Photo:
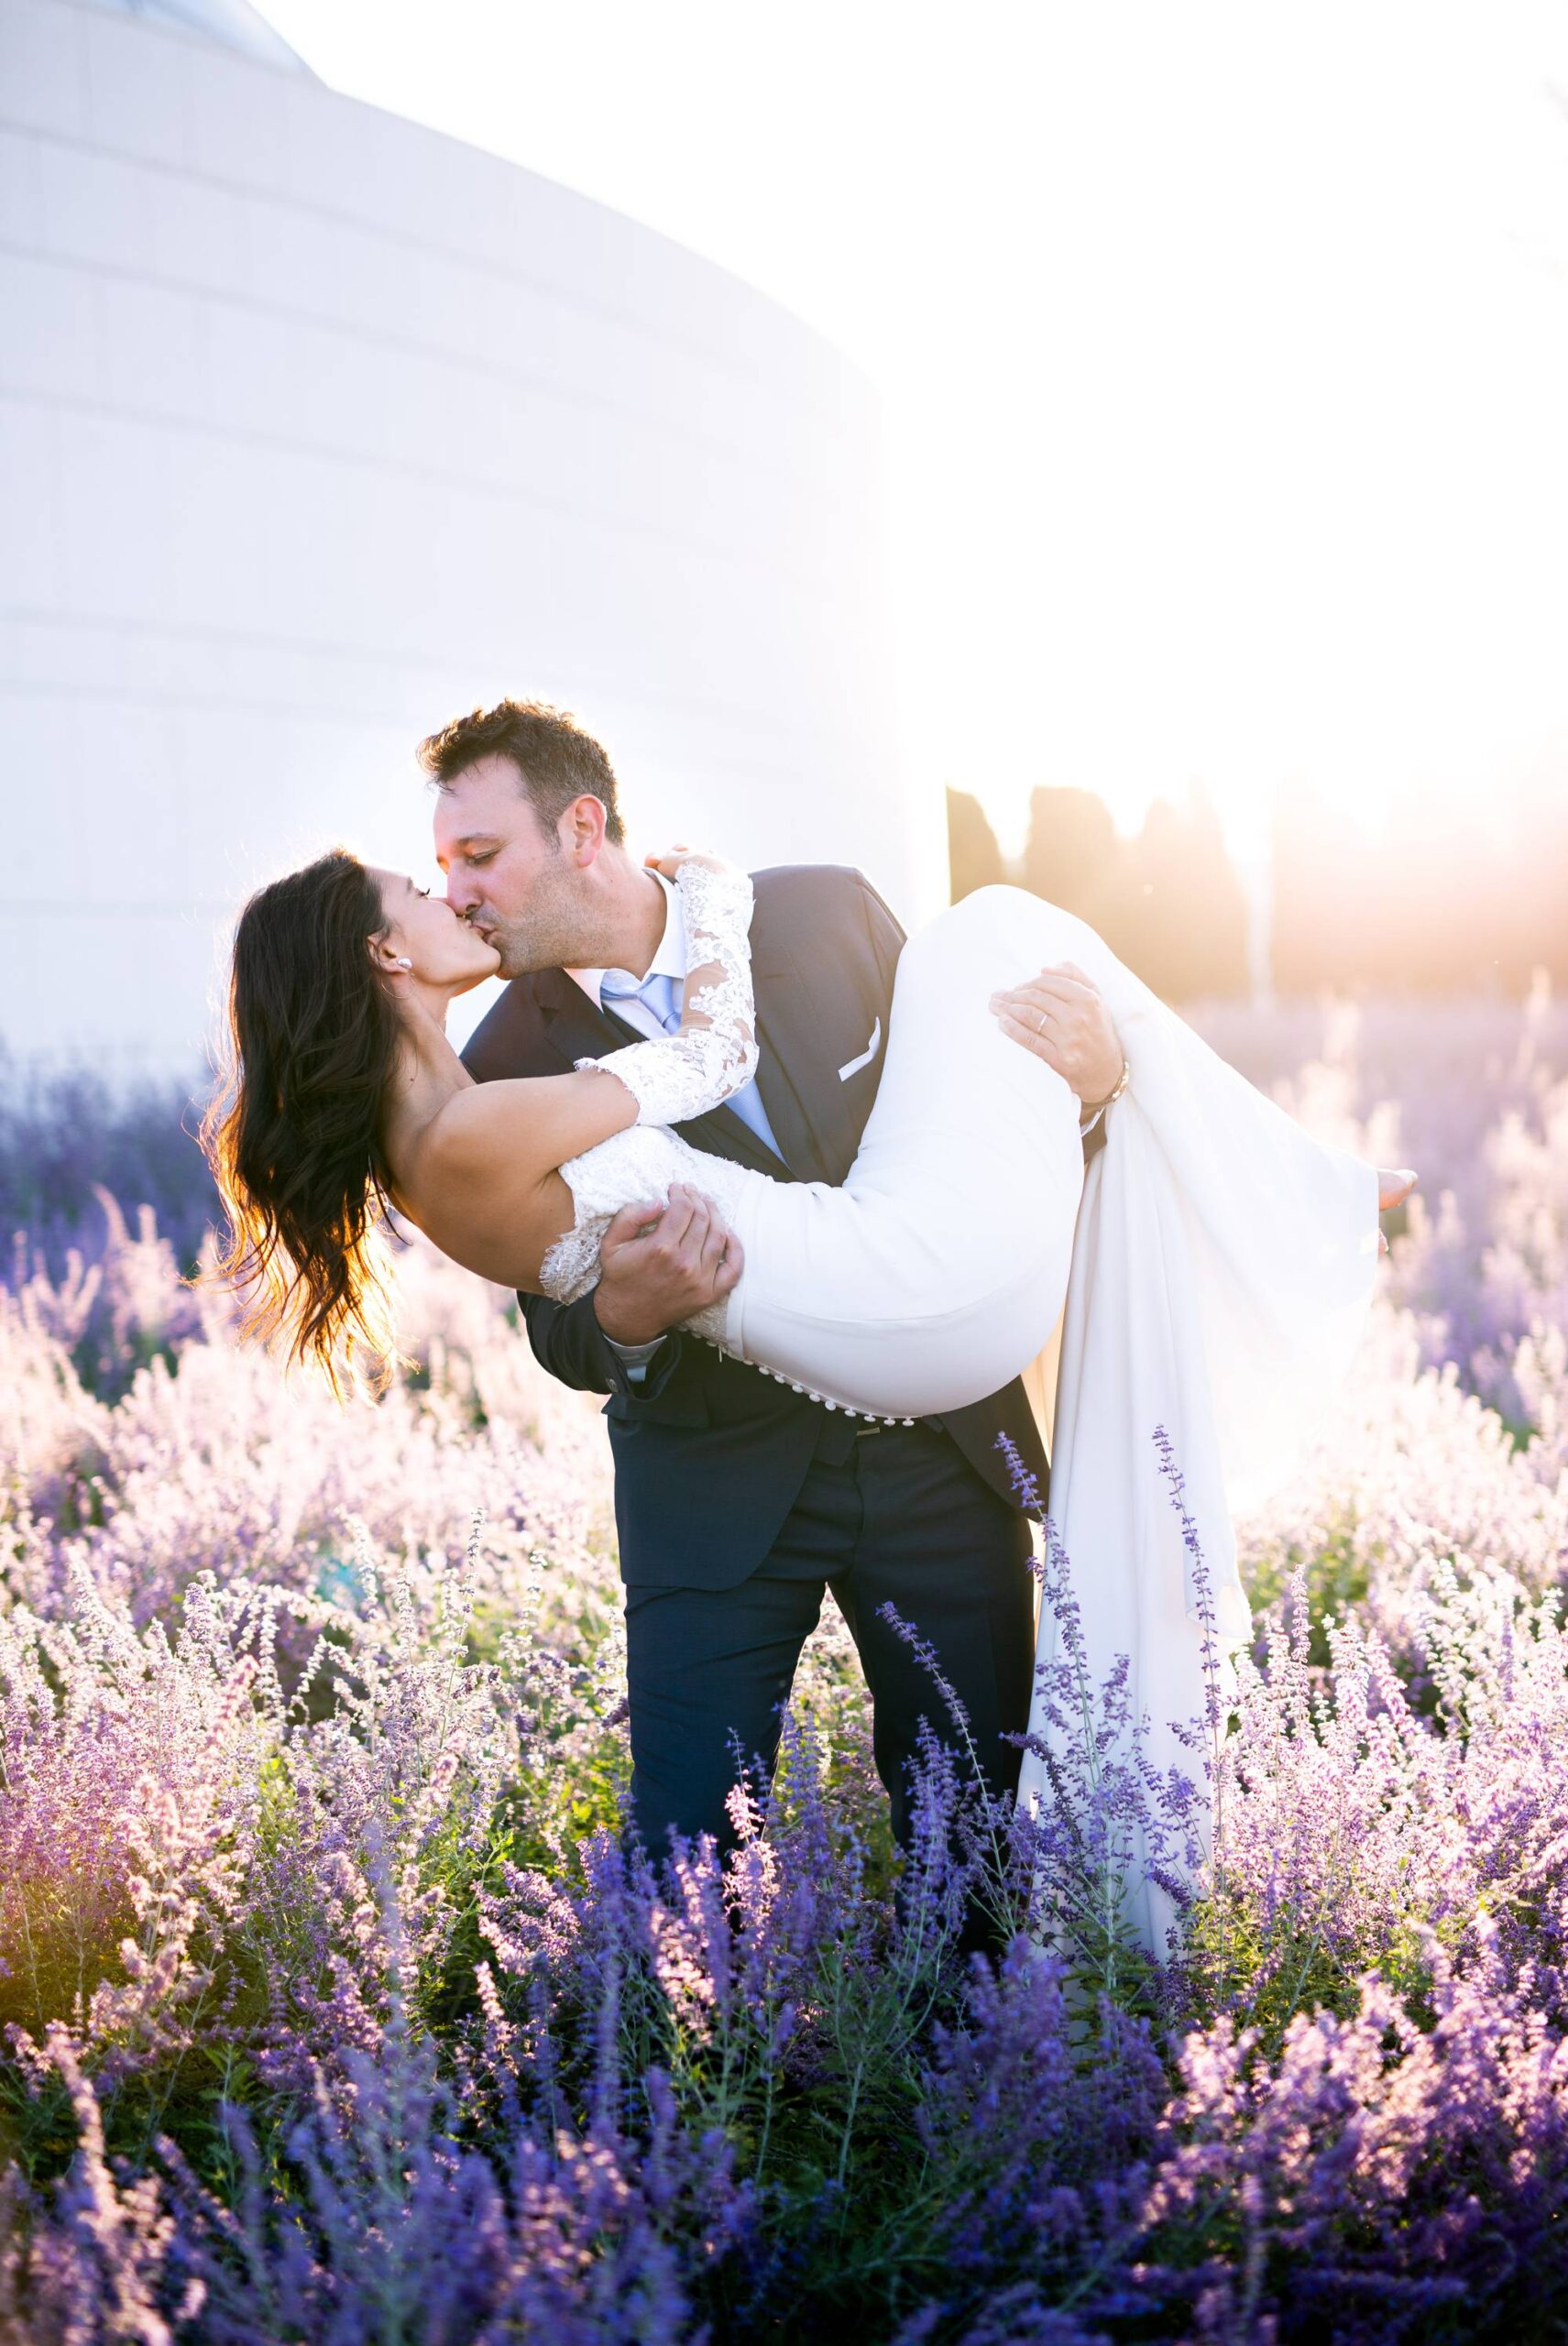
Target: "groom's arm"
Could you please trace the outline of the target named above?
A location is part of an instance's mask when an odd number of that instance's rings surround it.
[[[609,1393],[621,1387],[616,1373],[619,1365],[594,1315],[592,1293],[566,1305],[538,1296],[522,1292],[520,1296],[532,1353],[543,1367],[560,1382],[576,1389]]]
[[[739,1243],[709,1200],[687,1185],[676,1184],[664,1205],[655,1200],[624,1207],[614,1216],[600,1242],[601,1277],[594,1290],[567,1306],[532,1296],[522,1298],[531,1343],[543,1365],[567,1386],[643,1399],[655,1398],[674,1373],[681,1353],[680,1323],[727,1296],[740,1277],[744,1264]]]
[[[678,1330],[664,1337],[644,1366],[626,1358],[607,1337],[595,1311],[595,1290],[568,1305],[531,1294],[520,1294],[531,1345],[536,1358],[551,1376],[574,1389],[617,1394],[628,1398],[652,1399],[665,1387],[679,1360],[682,1342]]]

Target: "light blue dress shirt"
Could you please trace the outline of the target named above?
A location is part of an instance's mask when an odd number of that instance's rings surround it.
[[[641,1004],[666,1035],[677,1033],[681,1024],[684,992],[671,974],[654,968],[640,984],[623,970],[606,970],[600,980],[601,1005],[620,1014],[628,1023],[641,1027],[644,1023],[636,1016],[632,1004]],[[774,1155],[783,1157],[754,1078],[725,1102]]]

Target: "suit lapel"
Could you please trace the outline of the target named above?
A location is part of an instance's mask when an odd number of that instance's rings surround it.
[[[757,1084],[768,1118],[787,1165],[798,1179],[822,1178],[823,1168],[811,1124],[776,1041],[776,1021],[763,1013],[760,990],[758,996],[758,1037],[760,1052]]]
[[[546,1038],[568,1072],[581,1057],[599,1058],[620,1046],[625,1036],[565,971],[553,970],[535,973],[531,981],[542,1014]]]
[[[817,966],[816,957],[798,955],[792,938],[773,935],[756,949],[754,973],[762,1056],[757,1083],[774,1132],[793,1172],[801,1179],[840,1179],[859,1135],[842,1134],[846,1110],[835,1063],[825,1048],[826,1024],[817,988],[836,982]]]

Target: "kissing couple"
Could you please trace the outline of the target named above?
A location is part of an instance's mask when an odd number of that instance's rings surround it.
[[[253,895],[236,930],[230,997],[232,1077],[207,1129],[231,1232],[223,1267],[247,1297],[247,1327],[343,1382],[394,1351],[379,1225],[395,1209],[458,1264],[520,1294],[534,1354],[565,1385],[607,1394],[626,1617],[633,1828],[656,1858],[674,1833],[728,1843],[735,1749],[772,1765],[797,1661],[829,1588],[856,1642],[874,1705],[874,1757],[902,1838],[920,1724],[938,1704],[929,1672],[883,1616],[889,1605],[919,1632],[968,1713],[975,1760],[992,1796],[1035,1798],[1041,1763],[1018,1757],[1030,1719],[1036,1646],[1030,1521],[1014,1487],[1003,1441],[1045,1495],[1047,1461],[1020,1375],[1062,1327],[1047,1491],[1097,1669],[1129,1656],[1133,1705],[1159,1736],[1203,1714],[1205,1626],[1190,1552],[1158,1469],[1157,1430],[1174,1449],[1204,1550],[1222,1640],[1248,1634],[1230,1519],[1289,1474],[1355,1347],[1376,1268],[1379,1211],[1411,1184],[1313,1139],[1225,1064],[1077,918],[1020,889],[984,887],[908,937],[858,871],[810,863],[746,874],[685,848],[641,862],[628,850],[611,761],[573,718],[540,703],[510,701],[458,719],[422,743],[445,900],[336,850]],[[493,974],[510,981],[460,1057],[444,1032],[451,1003]],[[1131,1919],[1153,1945],[1159,1917],[1147,1906]]]

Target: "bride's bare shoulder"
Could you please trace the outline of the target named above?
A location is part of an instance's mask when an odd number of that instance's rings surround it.
[[[419,1142],[422,1162],[432,1170],[459,1171],[469,1169],[501,1146],[514,1157],[526,1142],[530,1127],[540,1121],[535,1111],[545,1106],[547,1095],[563,1078],[510,1078],[467,1085],[449,1097],[425,1124]]]

